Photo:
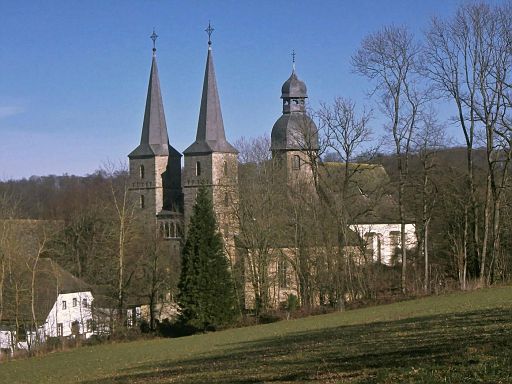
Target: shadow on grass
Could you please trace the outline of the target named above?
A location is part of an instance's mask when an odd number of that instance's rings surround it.
[[[478,382],[478,371],[484,363],[486,371],[492,368],[492,374],[512,380],[512,374],[509,367],[512,362],[512,311],[508,310],[493,309],[493,310],[444,315],[339,327],[304,333],[297,333],[251,342],[226,345],[224,350],[213,352],[209,355],[190,359],[162,361],[154,364],[140,365],[106,378],[82,383],[162,383],[166,382],[187,383],[247,383],[280,382],[395,382],[389,377],[398,377],[400,381],[426,375],[419,381],[426,382],[424,377],[432,378],[435,372],[451,373],[453,381]],[[489,367],[489,362],[499,361],[498,365]]]

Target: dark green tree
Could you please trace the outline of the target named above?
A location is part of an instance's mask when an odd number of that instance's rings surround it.
[[[211,200],[206,187],[202,185],[199,189],[190,222],[185,244],[182,253],[182,265],[179,286],[178,302],[181,309],[180,320],[185,324],[202,330],[211,329],[230,324],[236,316],[236,302],[233,281],[228,266],[228,261],[224,251],[222,238],[218,230]]]

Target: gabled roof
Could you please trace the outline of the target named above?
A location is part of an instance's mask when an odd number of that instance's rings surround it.
[[[74,276],[52,260],[48,258],[40,258],[35,266],[34,295],[35,312],[38,325],[42,325],[46,319],[56,300],[59,294],[90,291],[91,287],[87,284]],[[32,320],[31,296],[32,272],[33,264],[29,263],[22,263],[17,266],[18,270],[6,276],[6,281],[4,286],[3,311],[3,317],[2,321],[12,322],[18,312],[18,319],[25,322]],[[18,299],[18,304],[16,304],[16,296]]]
[[[239,152],[226,140],[220,103],[217,86],[211,47],[209,47],[207,57],[203,86],[200,110],[196,137],[196,141],[185,150],[183,154],[203,154],[215,152],[234,153]]]
[[[168,156],[169,152],[176,153],[177,151],[169,145],[169,143],[160,85],[156,60],[156,56],[153,55],[147,94],[145,111],[140,145],[133,151],[129,154],[129,158],[134,158],[158,156]]]

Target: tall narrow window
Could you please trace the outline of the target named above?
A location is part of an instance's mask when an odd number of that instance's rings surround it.
[[[144,195],[140,195],[140,207],[142,210],[145,206],[145,197]]]
[[[287,261],[285,260],[280,260],[278,264],[278,279],[279,287],[282,288],[288,288],[289,283],[288,278],[288,268]]]
[[[63,323],[57,323],[57,336],[63,336]]]
[[[73,298],[72,301],[73,307],[76,307],[78,304],[77,298]]]
[[[84,298],[82,301],[82,306],[83,308],[87,308],[88,307],[88,303],[87,298]]]
[[[229,206],[229,194],[227,193],[225,193],[224,200],[224,204],[226,207]]]
[[[228,174],[228,168],[227,161],[224,161],[223,164],[223,172],[224,176],[227,176]]]
[[[298,155],[294,155],[292,161],[292,169],[295,170],[299,170],[300,168],[300,156]]]
[[[201,164],[198,160],[196,163],[196,176],[200,176],[201,174]]]
[[[139,170],[139,174],[141,179],[144,179],[145,175],[145,170],[144,165],[140,165]]]
[[[62,309],[65,310],[67,309],[67,305],[66,301],[62,301]]]

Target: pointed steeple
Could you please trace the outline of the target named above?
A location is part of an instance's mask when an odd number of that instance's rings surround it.
[[[133,151],[129,154],[129,158],[137,157],[158,156],[165,156],[169,155],[169,143],[161,92],[156,59],[156,54],[155,41],[157,36],[154,31],[152,37],[153,43],[153,55],[147,94],[145,111],[140,145]]]
[[[211,33],[214,29],[209,25],[206,31],[209,35],[207,59],[206,64],[203,86],[200,110],[196,137],[196,141],[183,152],[186,154],[192,154],[218,152],[229,153],[237,153],[237,150],[226,140],[221,109],[215,74],[211,44]]]

